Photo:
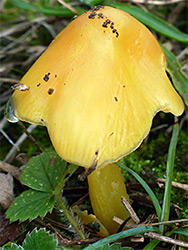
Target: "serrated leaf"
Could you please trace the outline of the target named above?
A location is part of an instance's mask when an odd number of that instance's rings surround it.
[[[25,250],[56,250],[57,245],[57,241],[55,240],[54,239],[53,235],[51,235],[44,229],[37,230],[35,229],[30,233],[32,234],[27,234],[27,235],[23,243],[23,246]]]
[[[38,191],[49,192],[53,192],[53,191],[58,183],[63,174],[66,169],[67,163],[63,160],[54,152],[49,152],[51,153],[43,153],[37,156],[31,158],[24,169],[20,177],[21,180],[23,184]]]
[[[55,196],[48,193],[38,191],[34,190],[29,190],[24,192],[19,196],[17,197],[6,212],[6,215],[12,222],[17,220],[24,221],[28,219],[32,220],[39,216],[43,217],[47,214],[46,213],[52,210],[55,203]]]
[[[7,245],[2,248],[2,250],[23,250],[25,249],[21,246],[16,245],[18,244],[12,243],[10,244],[12,245]]]

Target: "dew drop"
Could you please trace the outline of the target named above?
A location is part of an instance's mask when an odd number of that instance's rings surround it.
[[[17,117],[15,116],[14,111],[15,113],[15,108],[13,103],[12,96],[7,103],[5,109],[5,115],[6,119],[10,122],[15,123],[19,121]]]

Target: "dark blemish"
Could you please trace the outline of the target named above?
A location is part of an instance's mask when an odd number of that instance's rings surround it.
[[[42,84],[40,82],[38,85],[37,83],[37,87],[38,87]]]
[[[124,88],[127,86],[123,85],[123,89]]]
[[[99,151],[99,149],[97,149],[95,153],[96,157],[98,155]]]
[[[113,132],[108,136],[110,137],[115,133]]]
[[[115,29],[113,29],[112,32],[114,33],[118,30]]]
[[[57,75],[55,75],[55,78],[57,78]]]
[[[101,17],[103,20],[104,17],[102,13],[99,13],[98,16],[99,20]]]
[[[116,30],[116,38],[117,36],[118,38],[119,34]]]
[[[110,26],[111,29],[114,29],[114,23],[112,22]]]
[[[118,101],[117,97],[114,97],[115,101],[117,102]]]
[[[47,82],[49,79],[49,77],[50,73],[46,74],[45,74],[44,78],[42,79]]]
[[[106,21],[107,24],[111,23],[111,22],[108,18]]]
[[[96,15],[96,14],[97,13],[93,12],[87,17],[90,19],[94,19]]]
[[[63,84],[66,85],[66,83]]]
[[[43,118],[42,120],[41,118],[41,122],[44,122]]]
[[[102,27],[108,28],[107,27],[107,23],[105,21],[102,25]]]
[[[49,89],[48,90],[48,94],[51,95],[54,91],[55,90],[51,88]]]
[[[100,10],[102,8],[104,8],[104,6],[100,5],[96,5],[98,6],[94,6],[91,10],[92,12]]]
[[[51,159],[50,160],[50,164],[53,166],[55,163],[55,159],[53,158]]]

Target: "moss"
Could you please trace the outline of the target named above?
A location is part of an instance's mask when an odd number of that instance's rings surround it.
[[[146,181],[152,181],[156,182],[158,178],[165,178],[168,152],[168,148],[170,143],[171,136],[166,137],[163,130],[159,133],[155,133],[151,134],[147,143],[148,144],[142,144],[136,151],[129,155],[121,159],[121,163],[129,167],[136,172]],[[187,171],[188,163],[188,156],[187,152],[188,144],[187,135],[185,131],[181,130],[179,134],[178,142],[176,150],[175,162],[174,167],[173,181],[181,183],[188,183],[188,175]],[[171,196],[171,202],[174,203],[182,208],[182,211],[180,211],[180,218],[187,218],[188,211],[187,204],[187,196],[186,191],[172,187]],[[161,189],[157,188],[153,189],[158,199],[162,200],[164,195],[164,185]],[[124,176],[127,182],[135,182],[136,180],[128,173],[124,170],[122,170]]]

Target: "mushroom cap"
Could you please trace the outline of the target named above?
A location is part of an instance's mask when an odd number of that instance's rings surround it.
[[[177,116],[181,115],[184,110],[184,105],[180,97],[171,84],[166,74],[166,58],[156,39],[146,27],[126,12],[109,7],[96,7],[73,20],[54,40],[47,49],[24,76],[20,82],[28,87],[25,91],[15,90],[11,102],[14,107],[14,115],[19,119],[31,123],[47,126],[50,137],[56,151],[66,161],[89,168],[95,158],[98,167],[109,162],[114,162],[136,149],[148,134],[155,114],[160,111],[169,112]]]

